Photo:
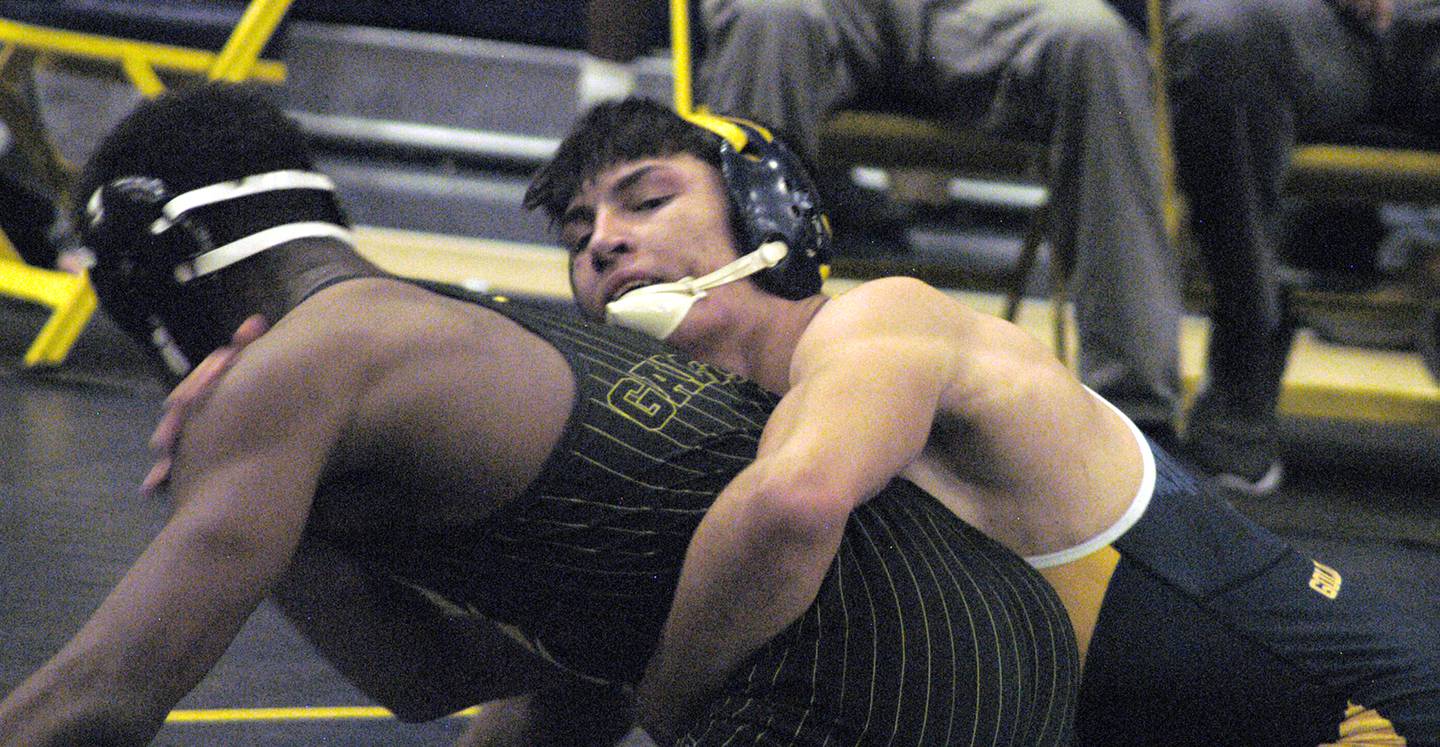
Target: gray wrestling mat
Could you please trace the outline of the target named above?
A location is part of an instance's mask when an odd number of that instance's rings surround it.
[[[0,692],[8,692],[70,637],[166,518],[165,501],[139,497],[137,487],[150,462],[144,445],[166,389],[151,376],[145,360],[102,314],[97,314],[63,367],[50,371],[26,371],[18,362],[44,317],[39,308],[0,299],[0,526]],[[1440,437],[1433,431],[1358,427],[1319,422],[1287,423],[1288,483],[1278,496],[1237,505],[1314,555],[1381,578],[1415,615],[1440,616]],[[446,745],[465,728],[457,717],[419,725],[402,724],[386,716],[322,662],[267,603],[252,618],[211,675],[178,706],[188,720],[168,723],[155,742],[162,745],[264,744],[269,745]]]

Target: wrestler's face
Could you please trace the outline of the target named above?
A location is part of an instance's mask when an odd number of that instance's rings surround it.
[[[692,155],[683,154],[621,163],[587,181],[561,217],[561,239],[570,251],[571,287],[581,311],[590,318],[603,319],[605,305],[635,287],[702,276],[736,259],[738,255],[728,212],[728,204],[719,171]],[[726,295],[755,289],[749,282],[717,287],[692,313],[704,317],[703,307],[720,307]]]

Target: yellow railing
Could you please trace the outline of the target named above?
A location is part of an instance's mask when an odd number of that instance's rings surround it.
[[[252,0],[222,49],[218,52],[59,29],[0,19],[0,81],[4,106],[0,110],[18,145],[44,178],[67,201],[71,169],[51,143],[31,98],[24,89],[36,64],[58,58],[115,65],[129,83],[147,97],[154,97],[166,90],[160,72],[186,74],[233,82],[248,80],[279,83],[286,79],[283,63],[258,59],[293,0]],[[96,307],[96,297],[86,275],[30,266],[18,255],[8,238],[0,231],[0,294],[52,308],[52,313],[24,356],[25,366],[62,364]]]

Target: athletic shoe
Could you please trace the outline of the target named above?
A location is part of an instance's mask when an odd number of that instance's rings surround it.
[[[1271,462],[1267,470],[1257,478],[1253,478],[1238,474],[1223,472],[1215,474],[1210,478],[1213,485],[1222,490],[1257,498],[1271,495],[1278,489],[1283,479],[1283,463],[1278,459]]]
[[[1182,451],[1187,460],[1218,489],[1253,497],[1260,497],[1276,492],[1283,477],[1283,468],[1279,459],[1278,425],[1273,417],[1244,417],[1231,413],[1226,413],[1205,403],[1199,403],[1191,410],[1191,420],[1186,431]]]

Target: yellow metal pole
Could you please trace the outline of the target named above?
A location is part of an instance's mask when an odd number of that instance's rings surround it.
[[[136,53],[127,53],[122,56],[121,61],[122,69],[130,81],[141,94],[147,98],[156,98],[165,91],[166,87],[154,70],[150,63],[143,55]]]
[[[1166,39],[1163,0],[1146,0],[1147,25],[1152,72],[1152,85],[1162,183],[1163,216],[1166,232],[1172,244],[1178,246],[1180,231],[1180,213],[1175,178],[1175,164],[1170,113],[1168,106],[1168,72],[1166,54]]]
[[[674,109],[682,116],[690,116],[693,112],[692,66],[690,43],[689,0],[670,0],[670,20]]]
[[[208,74],[209,79],[233,82],[247,80],[261,52],[288,10],[292,0],[252,0]]]
[[[57,55],[102,60],[122,65],[127,56],[137,55],[153,67],[193,74],[205,74],[216,68],[217,54],[203,50],[117,38],[16,23],[5,19],[0,19],[0,44],[31,50],[42,55]],[[252,61],[252,67],[246,69],[255,79],[278,83],[284,81],[284,64],[273,61]]]

